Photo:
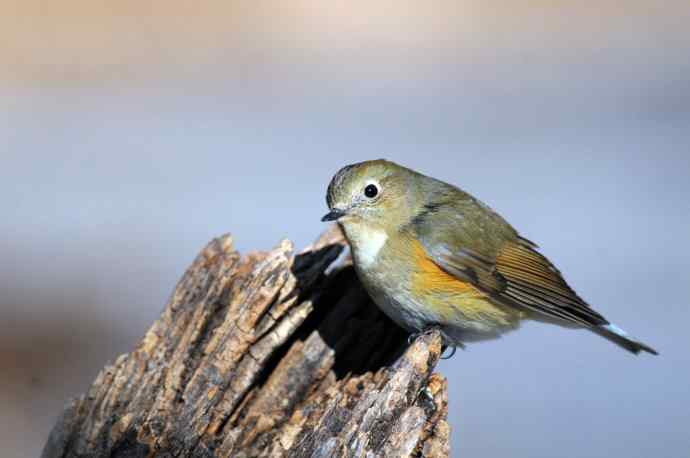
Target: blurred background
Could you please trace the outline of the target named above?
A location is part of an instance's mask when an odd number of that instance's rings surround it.
[[[0,16],[0,387],[0,441],[3,457],[37,457],[53,423],[68,399],[84,391],[105,363],[130,349],[158,315],[180,275],[209,238],[231,231],[240,250],[267,249],[286,236],[303,247],[323,230],[324,193],[331,176],[341,165],[382,156],[463,187],[494,207],[556,263],[579,293],[608,317],[661,352],[661,357],[635,357],[589,333],[533,324],[496,342],[473,345],[439,367],[449,380],[454,457],[678,457],[690,450],[690,341],[685,324],[690,318],[690,2],[521,0],[507,2],[461,1],[201,1],[3,1]]]

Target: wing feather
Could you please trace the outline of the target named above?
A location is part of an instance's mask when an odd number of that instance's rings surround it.
[[[575,323],[587,326],[607,324],[608,322],[604,317],[595,311],[582,299],[575,292],[566,282],[557,268],[545,257],[536,251],[535,247],[519,242],[507,242],[496,256],[495,270],[506,278],[508,291],[519,291],[522,295],[521,305],[540,312],[566,319]]]

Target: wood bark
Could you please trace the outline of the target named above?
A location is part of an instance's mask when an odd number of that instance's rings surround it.
[[[252,253],[242,257],[234,249],[230,234],[212,240],[200,253],[179,282],[163,312],[131,353],[122,355],[103,369],[85,394],[68,405],[54,427],[42,454],[46,457],[114,456],[119,457],[259,457],[368,457],[449,456],[446,379],[432,372],[442,350],[440,336],[435,331],[418,337],[408,346],[408,336],[382,314],[361,288],[348,259],[336,261],[346,245],[335,225],[304,251],[294,256],[292,245],[286,240],[270,252]]]

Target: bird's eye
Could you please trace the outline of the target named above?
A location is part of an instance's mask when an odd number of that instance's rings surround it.
[[[379,191],[376,185],[372,184],[368,184],[370,185],[367,185],[364,191],[364,193],[366,197],[371,199],[377,196]]]

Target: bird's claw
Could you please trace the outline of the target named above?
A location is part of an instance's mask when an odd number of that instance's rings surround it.
[[[464,345],[457,343],[453,344],[455,345],[444,345],[440,359],[444,360],[448,360],[454,356],[456,352],[458,347],[464,350]],[[411,333],[408,337],[408,345],[413,343],[414,340],[421,336],[426,335],[434,331],[439,331],[443,334],[441,326],[431,326],[426,328],[421,331],[415,333]],[[448,348],[450,348],[450,353],[444,356],[445,353]]]
[[[441,327],[439,326],[430,326],[418,332],[412,333],[408,336],[408,344],[410,344],[416,339],[424,335],[427,335],[434,331],[441,331]]]
[[[450,346],[445,346],[443,349],[440,359],[443,360],[448,360],[452,358],[455,354],[457,350],[457,346],[456,345],[452,345]],[[446,355],[445,354],[445,353],[448,348],[450,348],[450,354]]]

